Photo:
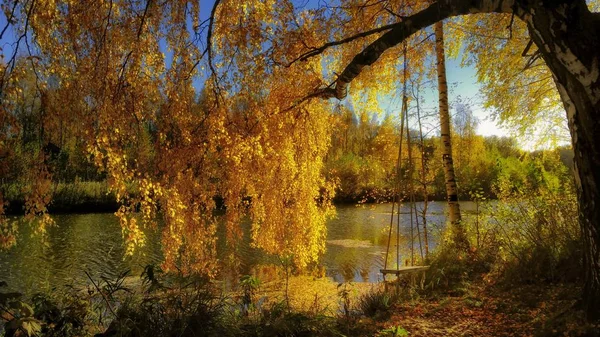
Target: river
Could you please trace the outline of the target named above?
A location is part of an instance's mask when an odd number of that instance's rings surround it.
[[[95,277],[104,276],[113,277],[125,270],[131,270],[131,275],[139,275],[146,264],[161,262],[160,236],[155,231],[147,230],[147,244],[137,251],[134,256],[124,257],[124,246],[118,219],[112,214],[66,214],[53,216],[57,225],[49,228],[46,241],[34,236],[28,225],[22,225],[16,246],[7,251],[0,252],[0,281],[7,281],[10,290],[31,293],[39,291],[48,291],[68,285],[78,286],[87,284],[86,271]],[[326,251],[321,262],[325,275],[336,281],[378,282],[381,278],[379,269],[383,269],[388,239],[388,234],[392,204],[337,205],[337,216],[327,223],[328,233]],[[433,202],[429,204],[428,218],[430,249],[435,247],[445,221],[445,202]],[[403,205],[401,219],[400,261],[404,264],[410,258],[410,215],[408,205]],[[259,252],[249,249],[241,266],[246,270],[263,262],[267,259]],[[394,229],[391,252],[387,266],[393,268],[396,262],[395,233]],[[462,211],[467,214],[474,210],[475,204],[471,202],[461,202]],[[414,243],[414,255],[420,256],[419,243],[416,237]],[[418,210],[422,207],[422,203],[417,203]]]

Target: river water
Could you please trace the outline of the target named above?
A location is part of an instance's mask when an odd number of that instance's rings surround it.
[[[151,263],[158,264],[162,258],[159,234],[148,229],[146,245],[130,257],[125,257],[119,222],[113,214],[67,214],[53,216],[57,226],[49,228],[46,241],[32,235],[28,224],[21,227],[17,245],[8,251],[0,252],[0,281],[7,281],[10,290],[28,293],[43,290],[47,291],[67,285],[77,286],[87,284],[86,271],[95,277],[104,276],[113,277],[126,270],[131,270],[131,275],[139,276],[144,266]],[[328,233],[326,251],[321,263],[326,275],[336,281],[378,282],[381,278],[380,269],[384,267],[392,207],[391,203],[367,205],[349,205],[337,206],[337,216],[327,223]],[[429,204],[428,218],[430,249],[435,248],[445,221],[445,202],[433,202]],[[403,265],[411,259],[410,220],[410,208],[405,204],[401,209],[400,244],[400,260]],[[260,264],[267,260],[259,252],[249,249],[242,264],[243,270]],[[396,264],[395,223],[387,268],[394,268]],[[461,202],[462,211],[467,214],[475,210],[474,202]],[[416,257],[420,256],[419,242],[415,228],[414,253]],[[417,208],[421,209],[423,203],[417,203]]]

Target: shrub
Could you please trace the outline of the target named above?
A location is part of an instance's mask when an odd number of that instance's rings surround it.
[[[36,294],[28,301],[21,299],[24,295],[14,292],[0,292],[0,324],[0,333],[4,332],[3,336],[36,336],[63,337],[80,336],[85,334],[85,323],[89,319],[90,308],[89,303],[81,292],[75,292],[63,295],[59,298],[44,294]],[[0,287],[6,286],[6,282],[0,282]]]
[[[397,295],[392,295],[382,289],[374,289],[371,291],[366,293],[359,298],[358,303],[358,308],[365,316],[370,317],[380,318],[382,319],[388,317],[391,312],[392,305],[397,301],[398,297]]]
[[[244,336],[262,336],[267,337],[290,336],[319,336],[326,337],[343,336],[338,329],[338,323],[335,318],[321,313],[300,312],[291,310],[287,305],[286,301],[282,301],[274,304],[269,308],[262,311],[259,320],[255,322],[247,322],[242,328]]]

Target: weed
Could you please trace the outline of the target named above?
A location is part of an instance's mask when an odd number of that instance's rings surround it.
[[[407,337],[408,333],[405,329],[400,326],[395,326],[383,330],[378,333],[377,336],[382,337]]]
[[[366,317],[384,318],[388,317],[391,311],[392,306],[398,299],[397,295],[391,295],[385,291],[381,289],[377,289],[369,292],[361,296],[358,301],[358,308]]]

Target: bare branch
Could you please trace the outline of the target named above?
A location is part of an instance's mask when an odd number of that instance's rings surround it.
[[[147,15],[148,10],[151,4],[151,1],[153,0],[148,0],[146,3],[146,4],[139,28],[138,27],[137,37],[138,41],[140,37],[141,36]],[[111,2],[111,9],[112,7],[112,0]]]
[[[2,39],[4,35],[4,34],[10,25],[14,17],[15,10],[19,1],[18,0],[14,0],[12,9],[9,17],[7,17],[7,22],[6,24],[0,33],[0,39]]]
[[[533,56],[534,55],[529,55],[528,53],[530,49],[533,44],[533,40],[530,39],[528,43],[523,51],[521,55],[523,57],[529,56]]]
[[[125,85],[126,81],[125,79],[127,63],[128,63],[131,56],[134,50],[130,50],[132,51],[129,51],[124,60],[124,61],[120,67],[118,80],[113,97],[113,102],[115,102],[121,90]]]
[[[27,12],[24,29],[23,33],[20,35],[14,44],[14,49],[11,57],[7,65],[10,65],[10,67],[5,67],[0,80],[0,96],[2,96],[4,89],[5,81],[7,78],[7,74],[11,74],[16,66],[17,56],[20,47],[20,43],[24,38],[27,43],[27,36],[30,24],[30,19],[32,15],[36,0],[32,0]]]
[[[217,8],[221,1],[222,0],[215,0],[214,4],[212,8],[211,13],[209,20],[209,25],[207,35],[207,46],[202,56],[207,53],[208,57],[208,61],[209,67],[214,78],[217,91],[219,87],[217,82],[217,76],[216,71],[213,64],[212,45],[212,40],[214,21]]]

